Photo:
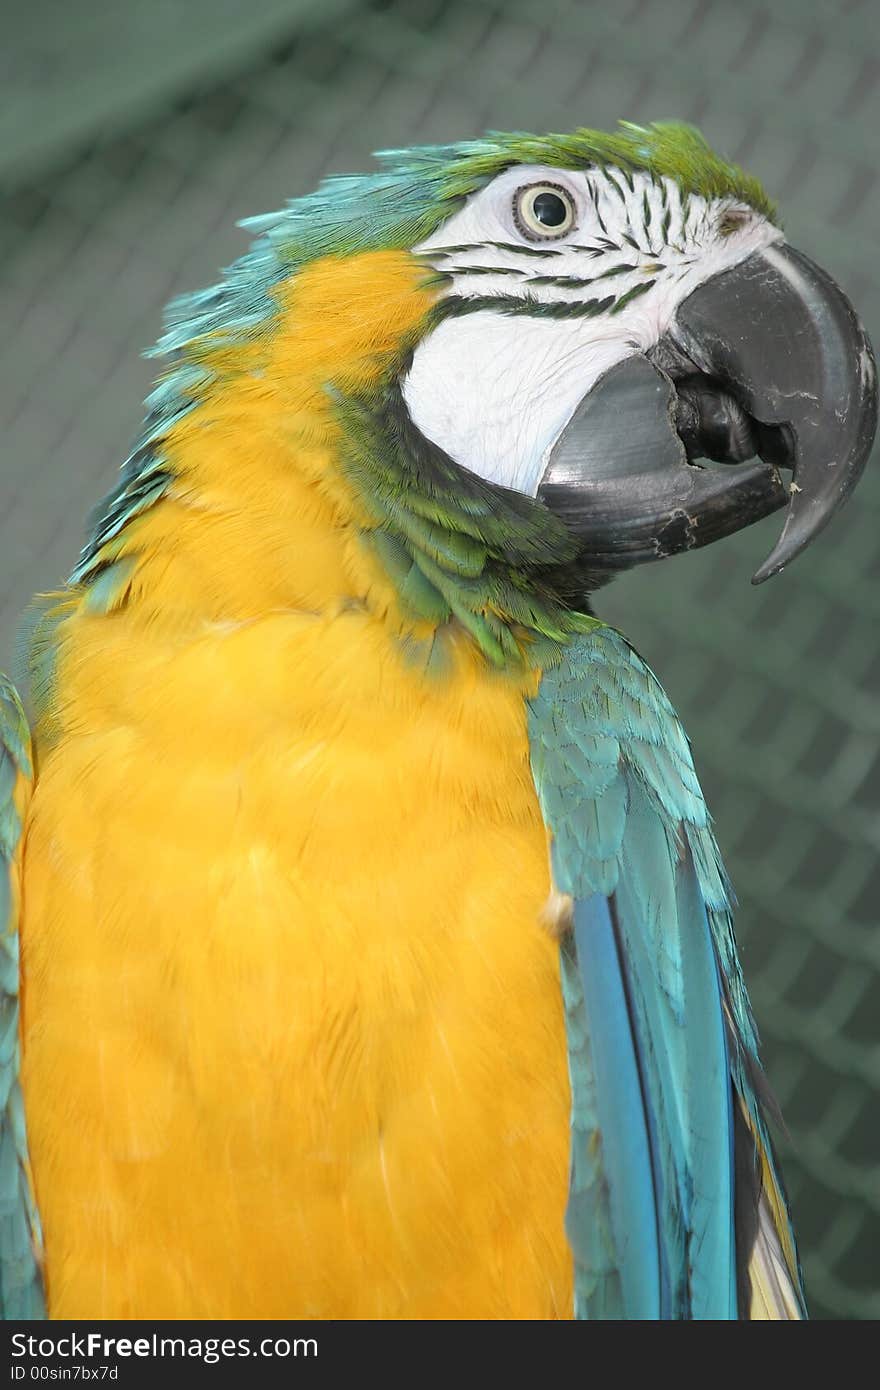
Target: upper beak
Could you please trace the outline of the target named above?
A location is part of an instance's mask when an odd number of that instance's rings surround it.
[[[794,248],[775,244],[704,283],[681,304],[667,333],[647,355],[634,355],[609,370],[584,397],[552,451],[537,495],[576,531],[591,569],[614,571],[712,542],[786,506],[786,517],[780,541],[752,579],[756,584],[782,569],[824,527],[858,481],[871,448],[877,424],[876,370],[871,345],[848,300],[832,279]],[[720,469],[693,466],[700,457],[740,466]],[[779,468],[793,471],[785,482]],[[742,463],[757,455],[762,462]]]

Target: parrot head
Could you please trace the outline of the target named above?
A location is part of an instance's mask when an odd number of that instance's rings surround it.
[[[402,383],[403,400],[414,426],[462,466],[493,482],[532,495],[567,523],[595,580],[627,567],[707,544],[784,507],[783,537],[753,579],[757,583],[782,569],[823,528],[857,482],[873,442],[877,415],[876,372],[871,346],[848,300],[830,277],[787,243],[759,184],[717,158],[691,127],[661,124],[645,130],[625,125],[620,135],[500,139],[517,158],[477,189],[417,249],[448,278],[435,328],[419,342]]]
[[[173,302],[155,354],[174,359],[148,402],[147,422],[116,489],[103,504],[73,580],[92,585],[92,602],[117,602],[144,530],[130,524],[193,478],[177,484],[212,419],[224,441],[231,436],[214,409],[236,371],[266,415],[286,391],[286,433],[266,428],[267,447],[292,438],[281,468],[303,467],[333,415],[336,474],[354,508],[331,523],[337,537],[351,524],[405,620],[435,626],[454,616],[494,661],[539,659],[541,642],[557,647],[588,613],[588,594],[622,569],[714,542],[781,508],[785,519],[780,541],[754,578],[758,582],[784,567],[825,526],[858,481],[873,440],[878,412],[875,369],[871,346],[850,304],[831,278],[787,243],[760,183],[715,155],[692,126],[663,123],[560,135],[497,134],[455,145],[383,152],[374,173],[331,178],[281,211],[244,222],[258,237],[218,286]],[[253,430],[248,466],[258,467]]]

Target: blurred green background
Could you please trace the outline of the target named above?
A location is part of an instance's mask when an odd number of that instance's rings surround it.
[[[323,173],[363,169],[375,147],[473,136],[488,128],[556,129],[676,116],[696,122],[714,145],[758,175],[781,204],[788,237],[837,277],[880,345],[879,181],[880,19],[873,0],[620,0],[614,5],[583,0],[230,0],[4,0],[0,95],[0,666],[10,667],[15,623],[31,592],[61,582],[77,556],[90,506],[107,490],[136,430],[151,370],[138,354],[158,336],[161,306],[173,292],[207,284],[246,244],[234,222],[310,189]],[[814,1316],[880,1318],[880,1166],[877,1109],[880,1098],[880,939],[876,927],[880,885],[880,477],[875,462],[847,511],[789,572],[757,590],[747,581],[779,530],[775,518],[716,547],[626,577],[600,597],[599,612],[620,625],[657,670],[684,718],[740,900],[739,933],[770,1075],[790,1125],[783,1146]]]

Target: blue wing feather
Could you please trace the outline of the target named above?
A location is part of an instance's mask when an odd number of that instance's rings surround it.
[[[742,1097],[761,1156],[770,1145],[749,1073],[759,1070],[754,1029],[732,935],[730,894],[682,727],[652,673],[617,632],[602,627],[569,647],[558,666],[548,670],[530,707],[530,741],[536,786],[550,837],[555,887],[574,898],[574,935],[562,952],[573,1088],[573,1147],[589,1133],[594,1168],[585,1203],[574,1148],[568,1226],[575,1255],[577,1317],[728,1319],[749,1315],[738,1307],[738,1267],[750,1252],[737,1251],[735,1222],[734,1089]],[[594,1221],[602,1198],[602,1243],[584,1223]],[[581,1074],[576,1088],[573,1037]],[[596,1291],[602,1278],[609,1282],[605,1296]],[[588,1269],[586,1252],[599,1264]]]
[[[616,1177],[610,1188],[610,1222],[627,1319],[656,1320],[662,1307],[663,1263],[658,1239],[654,1168],[651,1155],[652,1117],[645,1113],[645,1099],[619,950],[619,945],[608,898],[599,893],[576,903],[574,921],[575,944],[589,1026],[593,1066],[597,1084],[597,1120],[603,1143],[604,1161]]]

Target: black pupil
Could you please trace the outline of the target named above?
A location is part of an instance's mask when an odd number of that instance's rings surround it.
[[[558,227],[566,221],[568,214],[567,206],[563,199],[557,194],[549,191],[544,191],[535,196],[532,203],[532,209],[535,219],[543,225],[552,228]]]

